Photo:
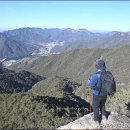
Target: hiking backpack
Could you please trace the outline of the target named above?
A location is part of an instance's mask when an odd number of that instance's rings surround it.
[[[116,83],[114,78],[111,72],[109,71],[105,71],[101,72],[96,72],[100,74],[101,85],[100,86],[98,92],[99,90],[99,94],[100,92],[103,93],[105,95],[110,95],[110,96],[114,94],[116,91]]]

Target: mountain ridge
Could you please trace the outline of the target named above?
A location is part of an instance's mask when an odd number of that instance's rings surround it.
[[[126,75],[129,75],[130,63],[129,57],[130,53],[130,46],[122,46],[118,47],[109,49],[78,49],[70,51],[65,53],[52,55],[48,56],[44,56],[39,58],[31,63],[27,64],[21,63],[15,64],[11,66],[9,66],[10,69],[17,70],[17,71],[20,70],[24,69],[37,74],[43,76],[47,77],[51,75],[56,75],[62,77],[66,77],[74,79],[74,80],[79,82],[85,84],[86,78],[90,77],[95,70],[96,72],[95,65],[96,60],[100,58],[101,57],[103,57],[109,70],[113,72],[117,81],[117,84],[127,86],[130,82],[130,80],[128,76]],[[121,57],[119,58],[116,57]]]
[[[87,30],[88,29],[76,29],[64,28],[66,29],[53,28],[49,29],[47,28],[41,29],[43,28],[31,28],[27,27],[29,28],[22,28],[1,32],[0,34],[4,35],[7,40],[10,39],[11,45],[13,45],[11,51],[7,46],[6,47],[6,42],[1,40],[2,38],[1,36],[0,39],[0,48],[2,46],[6,48],[6,53],[4,54],[2,48],[1,50],[0,59],[5,58],[13,58],[17,57],[24,56],[33,54],[34,55],[41,55],[57,53],[62,53],[71,50],[79,48],[105,48],[114,46],[119,45],[123,45],[130,44],[130,32],[122,32],[114,31],[103,34],[99,33],[95,33]],[[15,54],[12,56],[8,55],[6,56],[7,53],[11,53],[11,52]],[[19,45],[20,46],[15,45],[14,41]],[[19,46],[24,49],[20,50],[19,48]],[[19,53],[15,50],[19,49]]]

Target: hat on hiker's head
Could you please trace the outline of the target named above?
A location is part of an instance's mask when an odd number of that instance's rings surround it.
[[[98,60],[95,66],[97,69],[106,69],[105,61],[101,60]]]

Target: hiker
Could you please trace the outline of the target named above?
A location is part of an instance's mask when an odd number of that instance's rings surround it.
[[[98,127],[100,120],[100,113],[98,112],[101,112],[102,118],[102,120],[107,120],[107,115],[106,115],[107,113],[106,112],[105,105],[107,97],[107,93],[103,92],[105,93],[102,92],[100,86],[101,88],[101,73],[106,72],[107,72],[107,69],[105,63],[101,58],[100,61],[99,59],[95,66],[97,70],[98,71],[94,74],[93,74],[92,78],[88,80],[87,86],[91,88],[93,88],[93,101],[92,106],[94,115],[94,119],[95,125],[97,125]],[[111,74],[109,71],[108,72]]]

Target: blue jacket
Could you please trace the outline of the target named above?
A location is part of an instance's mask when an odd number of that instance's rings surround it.
[[[87,86],[91,88],[95,86],[98,86],[96,87],[100,86],[101,83],[100,78],[100,74],[99,73],[95,73],[95,75],[94,73],[90,81],[90,82],[87,83]],[[100,94],[98,90],[93,90],[93,94],[97,95],[98,96],[106,96],[104,94],[100,92]],[[99,70],[96,72],[103,71],[107,71],[105,70]]]

